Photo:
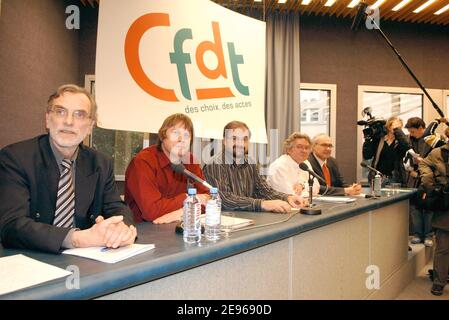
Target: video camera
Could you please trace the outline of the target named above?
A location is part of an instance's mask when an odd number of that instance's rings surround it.
[[[364,126],[363,133],[365,140],[371,140],[374,138],[379,138],[379,139],[383,136],[387,134],[387,130],[385,126],[386,122],[384,119],[378,118],[373,117],[371,113],[373,108],[367,107],[362,110],[362,116],[367,116],[368,118],[367,120],[363,120],[357,121],[357,125]]]

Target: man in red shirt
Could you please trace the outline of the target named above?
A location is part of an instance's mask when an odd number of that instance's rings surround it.
[[[158,132],[157,144],[144,149],[136,155],[127,168],[125,176],[125,200],[133,212],[135,222],[150,221],[156,224],[170,223],[181,219],[183,202],[186,197],[187,185],[187,177],[180,173],[175,173],[171,167],[171,163],[183,163],[187,169],[199,177],[205,179],[199,165],[194,162],[193,155],[189,152],[194,134],[192,121],[187,115],[177,113],[166,118]],[[195,182],[193,186],[198,190],[198,197],[203,205],[209,197],[207,188]]]

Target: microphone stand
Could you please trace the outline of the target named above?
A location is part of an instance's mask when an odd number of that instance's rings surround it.
[[[313,196],[313,184],[314,176],[309,173],[309,177],[308,181],[309,189],[309,204],[307,207],[299,209],[301,214],[312,215],[318,215],[322,214],[321,209],[315,208],[313,208],[313,202],[312,204]]]
[[[387,37],[383,32],[380,27],[373,18],[369,15],[365,13],[366,18],[369,18],[372,23],[374,24],[375,28],[387,43],[390,48],[391,48],[398,58],[402,64],[421,89],[432,104],[432,105],[441,117],[444,117],[444,113],[442,111],[435,102],[424,87],[420,82],[412,71],[406,63],[405,61],[393,45]]]
[[[188,195],[188,189],[190,188],[194,188],[194,182],[191,178],[187,177],[187,181],[186,188],[187,188],[186,192]]]

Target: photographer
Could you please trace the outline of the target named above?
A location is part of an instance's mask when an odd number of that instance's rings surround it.
[[[363,158],[366,160],[373,158],[371,166],[383,173],[382,186],[384,186],[388,183],[397,182],[403,184],[405,183],[405,171],[402,160],[404,157],[409,147],[406,136],[402,130],[403,123],[402,120],[397,117],[390,117],[385,124],[385,131],[365,139],[363,146]],[[368,180],[370,183],[374,176],[371,171],[368,176]]]
[[[447,206],[449,193],[440,192],[440,197],[436,201],[440,204],[442,208],[435,210],[432,219],[432,226],[435,230],[436,248],[435,246],[433,269],[433,285],[430,293],[437,295],[442,295],[444,287],[447,282],[449,263],[449,207]],[[449,152],[449,145],[447,142],[443,147],[432,150],[428,156],[421,161],[418,168],[421,175],[421,182],[426,190],[436,190],[442,187],[445,191],[449,186],[449,166],[448,162]],[[422,200],[432,201],[428,198]]]
[[[433,148],[442,146],[446,143],[439,139],[435,133],[435,131],[440,123],[447,123],[447,119],[443,118],[437,119],[431,122],[427,128],[424,121],[418,117],[409,118],[405,126],[409,132],[409,143],[411,148],[404,159],[407,176],[407,186],[413,188],[419,187],[420,183],[418,168],[419,163],[428,155]],[[411,244],[417,244],[423,242],[425,246],[431,247],[433,244],[433,235],[431,223],[432,217],[432,211],[418,206],[415,199],[411,199],[410,206],[410,213],[412,229],[412,235]]]
[[[437,118],[429,124],[427,128],[424,121],[418,117],[413,117],[408,119],[405,127],[409,132],[408,138],[410,147],[404,159],[405,167],[408,173],[407,180],[407,186],[409,187],[416,188],[420,182],[418,170],[418,165],[430,152],[433,148],[442,147],[445,143],[439,135],[434,133],[441,122],[447,124],[447,118]]]

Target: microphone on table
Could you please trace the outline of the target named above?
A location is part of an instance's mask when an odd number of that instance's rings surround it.
[[[302,164],[299,164],[300,169],[303,169],[301,170],[306,171],[314,177],[325,184],[327,184],[326,183],[325,179],[324,179],[316,173],[309,168],[305,163],[300,163]]]
[[[373,197],[376,198],[381,196],[382,180],[383,174],[379,171],[371,166],[370,166],[363,161],[360,164],[361,166],[370,170],[371,171],[376,173],[375,177],[371,180],[371,192]]]
[[[370,170],[371,171],[376,172],[374,173],[381,175],[379,176],[383,176],[383,174],[379,171],[371,166],[362,161],[360,164],[361,166]]]
[[[213,188],[212,187],[209,183],[199,177],[190,171],[186,169],[184,165],[182,164],[177,164],[171,163],[171,166],[174,172],[180,173],[183,174],[189,178],[204,186],[209,189]]]
[[[299,166],[300,169],[309,173],[309,178],[308,182],[309,186],[309,203],[308,207],[303,208],[299,209],[301,214],[313,215],[317,215],[321,214],[321,209],[315,208],[313,208],[312,200],[313,198],[313,178],[317,178],[318,180],[323,181],[326,185],[326,181],[321,177],[311,170],[309,168],[306,163],[300,163]]]

